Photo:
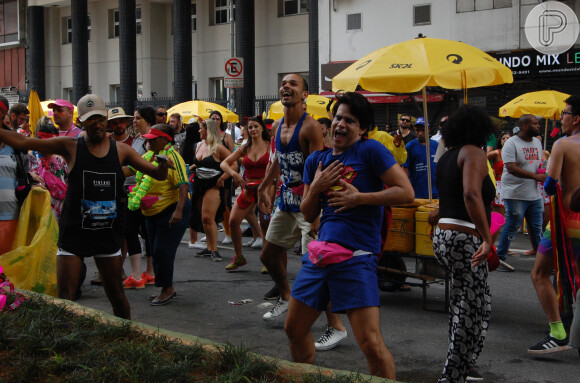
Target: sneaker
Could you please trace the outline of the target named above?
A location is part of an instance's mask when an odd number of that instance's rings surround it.
[[[483,377],[475,368],[471,368],[468,372],[467,374],[466,381],[483,381]]]
[[[277,302],[272,309],[263,315],[263,320],[268,321],[274,320],[279,317],[286,312],[287,312],[289,302],[284,300],[280,297]]]
[[[154,285],[155,283],[155,276],[151,275],[146,272],[143,272],[141,278],[141,279],[145,281],[145,285]]]
[[[341,342],[347,338],[347,332],[338,330],[332,327],[327,325],[326,330],[315,343],[315,347],[316,351],[323,351],[330,350],[334,348]]]
[[[123,281],[123,287],[126,289],[133,289],[131,288],[137,289],[141,289],[145,288],[145,279],[143,278],[139,278],[141,279],[137,280],[131,275]]]
[[[261,237],[257,237],[254,242],[251,246],[251,248],[256,249],[261,249],[263,246],[263,241]]]
[[[246,265],[248,263],[247,262],[244,256],[238,257],[234,256],[231,262],[224,268],[228,271],[232,271],[237,269],[242,266]]]
[[[223,259],[217,250],[213,252],[212,251],[210,257],[212,261],[217,262],[221,262]]]
[[[264,296],[264,299],[267,300],[276,300],[280,298],[280,294],[278,289],[276,285],[274,285],[274,287],[267,292]]]
[[[514,272],[515,270],[515,268],[506,262],[502,260],[500,260],[500,264],[497,270],[503,272]]]
[[[242,233],[242,237],[253,237],[253,233],[251,228],[252,227],[248,225],[248,226]]]
[[[217,225],[217,229],[219,233],[220,232],[224,231],[224,228],[222,223],[218,223]]]
[[[254,244],[255,240],[253,237],[252,239],[248,240],[248,241],[243,243],[243,247],[250,247]]]
[[[202,241],[197,241],[194,243],[189,242],[188,244],[188,248],[193,249],[204,249],[206,246],[206,244],[201,242]]]
[[[269,273],[267,267],[263,265],[262,264],[261,274],[267,274]]]
[[[232,244],[232,240],[230,236],[226,235],[222,241],[222,243],[223,245]]]
[[[102,285],[102,280],[99,272],[96,272],[94,275],[93,279],[90,282],[91,285],[95,285],[100,286]]]
[[[208,237],[204,236],[198,241],[200,242],[204,242],[205,243],[207,238]]]
[[[544,340],[533,346],[528,349],[528,353],[535,354],[542,354],[555,352],[568,350],[571,348],[568,344],[568,337],[562,340],[559,340],[550,335],[548,335]]]
[[[212,252],[207,249],[207,247],[203,249],[195,254],[196,257],[198,257],[202,258],[207,256],[211,256]]]

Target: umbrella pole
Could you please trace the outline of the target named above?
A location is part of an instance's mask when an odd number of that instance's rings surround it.
[[[425,123],[424,130],[425,128],[426,150],[427,161],[428,183],[428,188],[429,202],[432,203],[432,185],[431,175],[430,152],[430,144],[429,129],[428,124],[429,126],[429,121],[427,111],[427,104],[426,87],[423,87],[422,91],[423,103],[423,112]]]
[[[547,146],[547,142],[548,124],[548,120],[546,117],[545,122],[545,132],[543,142],[543,148],[545,151]]]

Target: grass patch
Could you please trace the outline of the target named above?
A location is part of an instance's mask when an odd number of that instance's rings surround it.
[[[275,360],[254,354],[244,347],[229,344],[217,346],[216,350],[210,351],[199,344],[189,344],[158,334],[147,333],[127,322],[109,322],[95,315],[79,315],[63,305],[50,302],[34,294],[28,301],[15,310],[0,312],[0,382],[73,382],[77,383],[114,382],[130,383],[145,382],[238,382],[325,383],[336,382],[345,383],[366,381],[357,374],[346,376],[341,375],[309,374],[299,375],[283,373]]]

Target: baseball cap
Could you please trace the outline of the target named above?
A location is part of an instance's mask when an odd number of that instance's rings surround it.
[[[84,121],[90,117],[95,115],[99,115],[107,117],[107,112],[106,107],[102,99],[98,95],[94,94],[87,94],[80,99],[77,104],[78,113],[80,121]]]
[[[121,118],[133,118],[133,116],[126,115],[123,108],[119,107],[114,107],[108,110],[108,120],[111,120]]]
[[[64,107],[66,107],[72,111],[74,111],[74,105],[68,101],[63,99],[58,99],[53,102],[48,104],[48,108],[51,109],[52,109],[57,106]]]
[[[169,134],[159,129],[152,127],[148,133],[141,136],[149,140],[154,139],[158,137],[164,137],[170,140],[171,141],[173,141],[173,137]]]
[[[193,117],[189,119],[188,124],[192,124],[196,122],[197,122],[197,118]]]
[[[423,117],[418,117],[415,122],[415,126],[420,125],[425,126],[425,121]]]

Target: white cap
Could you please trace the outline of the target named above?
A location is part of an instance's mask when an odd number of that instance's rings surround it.
[[[99,115],[107,117],[107,112],[105,104],[99,96],[95,94],[87,94],[80,99],[77,104],[77,108],[78,112],[79,120],[83,122],[90,117],[94,115]]]
[[[192,124],[196,122],[197,122],[197,118],[193,117],[189,119],[188,124]]]

